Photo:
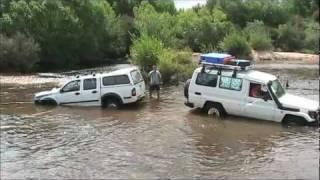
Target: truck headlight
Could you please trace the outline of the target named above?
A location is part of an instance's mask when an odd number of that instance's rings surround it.
[[[46,95],[35,95],[34,98],[34,100],[38,100],[43,97],[48,96]]]
[[[309,111],[308,114],[312,119],[318,120],[319,116],[319,112],[317,111]]]

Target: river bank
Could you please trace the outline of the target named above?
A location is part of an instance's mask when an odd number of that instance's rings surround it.
[[[288,71],[299,70],[300,74],[303,73],[310,74],[311,69],[311,73],[315,74],[319,68],[319,55],[298,53],[286,52],[262,52],[252,51],[253,61],[253,68],[261,71],[268,70],[276,70],[285,69]],[[130,64],[120,64],[116,65],[98,67],[94,68],[77,70],[73,70],[65,72],[56,73],[46,72],[48,73],[28,74],[23,75],[21,74],[17,75],[17,74],[12,75],[10,74],[0,74],[0,85],[6,85],[15,84],[26,85],[45,84],[49,83],[54,84],[58,84],[63,83],[66,79],[71,78],[75,75],[82,74],[87,74],[101,72],[106,72],[130,66]],[[193,59],[199,59],[199,53],[193,53]]]

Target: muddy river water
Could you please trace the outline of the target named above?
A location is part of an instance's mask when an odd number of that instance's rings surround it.
[[[31,101],[34,92],[53,88],[52,84],[40,85],[1,85],[1,102],[1,179],[10,178],[60,178],[87,179],[112,178],[139,179],[162,178],[214,178],[243,179],[251,178],[276,179],[290,178],[299,179],[319,179],[319,127],[289,127],[276,123],[230,116],[223,119],[215,119],[183,105],[184,99],[181,85],[162,88],[161,101],[147,98],[136,106],[128,106],[120,110],[111,110],[94,107],[59,107],[36,106]],[[310,99],[319,99],[319,84],[316,70],[309,70],[300,72],[295,70],[267,70],[273,73],[278,73],[284,77],[289,77],[290,86],[288,92],[300,95]]]

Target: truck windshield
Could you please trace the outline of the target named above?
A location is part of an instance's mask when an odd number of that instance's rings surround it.
[[[273,92],[277,97],[278,98],[279,98],[285,94],[285,91],[282,86],[280,82],[278,81],[280,80],[274,80],[273,82],[272,80],[271,88]]]

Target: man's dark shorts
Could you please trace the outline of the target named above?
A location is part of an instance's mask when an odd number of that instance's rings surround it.
[[[148,90],[152,91],[156,90],[159,91],[160,89],[160,85],[156,85],[158,84],[154,85],[150,85],[150,89]]]

